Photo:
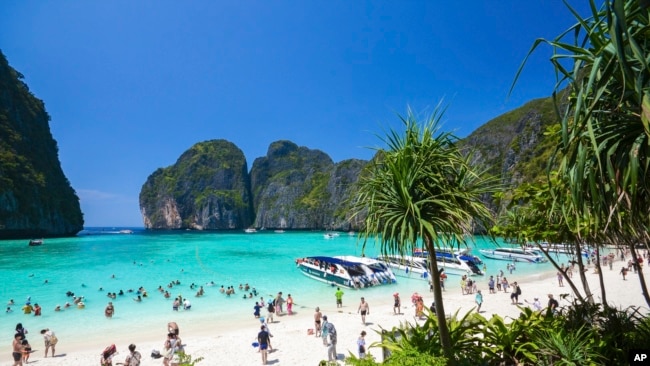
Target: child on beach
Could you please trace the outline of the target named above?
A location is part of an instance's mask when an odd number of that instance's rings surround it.
[[[23,339],[21,343],[22,347],[23,347],[22,356],[23,363],[27,364],[31,353],[32,351],[31,345],[29,343],[27,339]]]
[[[366,354],[366,350],[365,346],[366,344],[365,340],[366,332],[362,331],[357,341],[359,359],[361,359],[365,358]]]
[[[293,315],[292,309],[293,305],[294,302],[292,297],[289,293],[286,301],[287,305],[287,311],[288,315]]]

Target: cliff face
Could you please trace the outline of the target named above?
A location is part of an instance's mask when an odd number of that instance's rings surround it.
[[[256,214],[255,224],[259,227],[303,229],[322,228],[326,213],[323,211],[323,207],[331,198],[326,188],[329,177],[334,164],[329,155],[317,150],[311,150],[288,141],[278,141],[270,144],[266,157],[257,158],[254,162],[251,171],[251,182],[254,199],[254,207]]]
[[[173,167],[158,170],[148,178],[140,195],[141,208],[146,228],[159,229],[241,229],[251,226],[270,229],[360,230],[363,223],[363,215],[352,218],[351,202],[356,195],[356,183],[367,161],[351,159],[335,164],[325,152],[301,147],[290,141],[276,141],[269,146],[266,156],[255,159],[249,175],[246,171],[246,163],[242,153],[231,143],[221,140],[207,149],[194,147],[184,154]],[[476,152],[474,164],[490,167],[491,173],[499,177],[508,190],[524,182],[532,182],[543,178],[549,157],[558,141],[556,136],[545,134],[546,128],[557,122],[551,97],[532,101],[485,124],[459,143],[463,149],[471,149]]]
[[[140,192],[140,207],[146,229],[185,229],[208,230],[238,229],[252,224],[253,214],[250,193],[250,182],[247,170],[247,164],[242,151],[233,144],[224,140],[214,140],[196,144],[182,155],[173,166],[159,169],[149,176]]]
[[[83,228],[83,217],[79,203],[79,199],[62,171],[58,157],[58,147],[50,132],[49,123],[50,118],[45,110],[44,103],[33,95],[22,80],[23,76],[9,65],[4,55],[0,51],[0,239],[73,236]]]

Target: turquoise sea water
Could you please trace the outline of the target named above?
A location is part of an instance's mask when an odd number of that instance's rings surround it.
[[[299,312],[304,305],[311,313],[314,304],[334,303],[333,288],[303,276],[295,265],[295,258],[318,255],[361,255],[361,249],[357,236],[344,233],[334,239],[325,239],[322,232],[295,232],[277,233],[266,231],[250,234],[243,233],[149,232],[137,230],[132,234],[108,234],[104,231],[86,231],[91,234],[72,238],[46,239],[43,246],[29,247],[26,240],[0,242],[0,271],[2,275],[0,301],[14,300],[13,312],[0,314],[2,332],[0,343],[10,344],[16,322],[22,322],[34,337],[42,327],[56,329],[59,335],[88,340],[99,337],[104,330],[164,328],[164,324],[171,320],[215,324],[250,319],[254,301],[241,299],[243,292],[236,289],[236,295],[228,297],[218,292],[218,288],[248,283],[267,299],[279,291],[294,297]],[[192,311],[172,312],[172,299],[166,299],[156,290],[159,285],[171,291],[172,298],[181,295],[192,300]],[[398,277],[397,289],[405,294],[415,291],[428,292],[428,284],[421,280]],[[551,270],[551,264],[517,263],[516,276],[523,276]],[[82,310],[73,307],[60,312],[53,312],[54,307],[73,300],[65,294],[69,291],[85,298],[86,308]],[[43,308],[42,317],[23,315],[21,309],[28,297]],[[482,258],[488,266],[488,274],[496,274],[499,269],[505,270],[507,262]],[[494,247],[493,243],[479,236],[471,246],[475,255],[480,255],[476,249]],[[126,293],[130,289],[137,290],[142,285],[150,296],[141,302],[133,302],[134,293]],[[113,319],[105,319],[103,311],[108,301],[113,301],[117,312]],[[360,290],[365,294],[391,294],[393,289],[379,287]],[[205,286],[205,296],[198,298],[190,287],[192,283]],[[122,290],[127,294],[114,300],[109,299],[105,294]],[[368,257],[377,255],[377,248],[371,247],[365,251]],[[181,285],[168,289],[166,284],[179,279]],[[348,295],[350,301],[357,302],[356,295]],[[205,285],[214,280],[214,288]],[[455,277],[451,276],[450,281],[455,284]]]

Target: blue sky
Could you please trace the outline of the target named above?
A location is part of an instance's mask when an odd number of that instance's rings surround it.
[[[226,138],[241,148],[251,168],[254,159],[265,155],[270,142],[284,139],[328,153],[336,162],[350,158],[369,159],[385,130],[400,127],[396,116],[409,106],[420,113],[430,111],[441,101],[448,106],[443,128],[463,137],[490,120],[535,98],[550,96],[555,82],[549,47],[543,48],[530,60],[511,97],[507,94],[517,69],[536,38],[552,38],[576,22],[560,0],[416,1],[160,1],[7,1],[0,4],[0,48],[14,68],[21,72],[33,93],[45,103],[64,172],[81,199],[86,226],[143,226],[137,199],[142,185],[158,167],[167,167],[196,142]],[[586,1],[568,1],[573,5],[579,4],[586,11]]]

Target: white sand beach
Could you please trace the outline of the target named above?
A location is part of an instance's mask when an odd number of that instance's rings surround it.
[[[293,306],[297,315],[276,317],[275,322],[270,324],[273,352],[268,355],[268,365],[305,365],[316,366],[322,360],[327,358],[327,349],[319,338],[308,334],[308,329],[313,328],[313,310],[317,305],[335,326],[338,333],[337,351],[340,365],[350,352],[356,353],[356,341],[361,331],[367,330],[366,342],[367,346],[381,339],[376,332],[382,328],[388,329],[402,322],[414,322],[414,308],[411,303],[411,293],[400,293],[402,301],[402,315],[393,315],[393,293],[401,291],[399,285],[386,288],[385,293],[374,292],[371,297],[362,291],[346,291],[343,308],[337,310],[332,290],[324,286],[324,291],[332,291],[332,302],[327,304],[311,304],[307,298]],[[163,360],[150,358],[151,349],[161,350],[165,337],[167,320],[161,320],[160,329],[125,329],[117,334],[106,333],[104,339],[74,340],[60,339],[56,349],[57,357],[43,358],[43,343],[39,334],[31,334],[30,341],[35,350],[28,363],[42,366],[99,365],[99,353],[108,345],[115,343],[119,353],[113,360],[113,364],[124,361],[129,352],[127,348],[130,343],[136,344],[143,357],[141,365],[161,365]],[[252,345],[256,339],[260,323],[251,317],[251,321],[244,324],[221,319],[217,328],[206,329],[204,324],[179,324],[181,337],[188,353],[194,357],[205,357],[198,365],[261,365],[261,356]],[[613,270],[606,268],[604,272],[604,281],[609,302],[619,307],[640,306],[647,310],[641,291],[637,275],[631,271],[624,282],[619,272],[623,262],[616,261]],[[549,272],[527,277],[519,277],[516,272],[506,277],[511,282],[516,281],[523,287],[518,306],[528,306],[525,300],[532,302],[534,297],[539,297],[544,307],[550,294],[560,301],[560,306],[568,305],[568,300],[561,300],[559,295],[570,293],[570,287],[565,283],[564,287],[559,287],[555,273]],[[495,314],[506,317],[517,317],[520,308],[511,304],[510,295],[502,292],[490,294],[487,287],[487,278],[481,278],[477,288],[482,290],[484,301],[481,313],[488,318]],[[462,315],[475,308],[474,295],[462,295],[458,284],[460,277],[450,275],[444,294],[445,310],[449,315],[457,311]],[[370,312],[366,319],[368,324],[364,326],[356,310],[362,295],[370,305]],[[592,266],[586,273],[596,300],[600,300],[600,287]],[[11,365],[11,344],[4,346],[1,365]],[[433,297],[431,293],[422,293],[426,307],[431,304]],[[381,349],[370,348],[369,352],[381,361]],[[650,271],[646,265],[642,268],[647,279]],[[577,284],[578,277],[575,273],[573,277]],[[314,286],[322,285],[314,281]]]

